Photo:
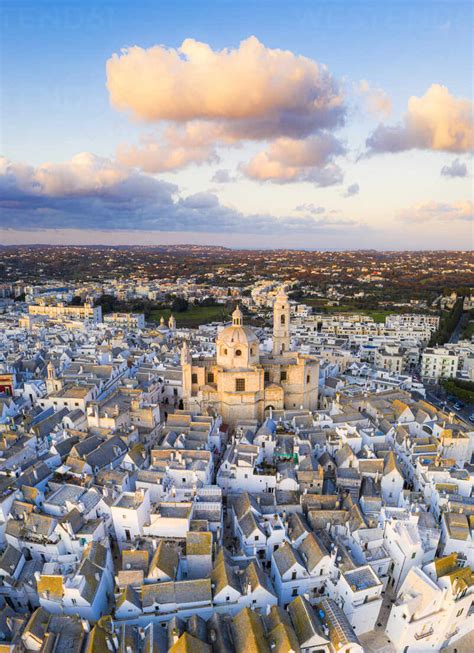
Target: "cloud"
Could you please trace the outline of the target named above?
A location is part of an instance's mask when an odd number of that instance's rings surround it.
[[[107,84],[112,107],[127,113],[132,119],[156,125],[160,132],[143,138],[136,145],[120,145],[116,156],[121,163],[153,173],[178,170],[191,164],[214,163],[219,160],[216,148],[237,146],[245,141],[273,141],[284,138],[300,141],[316,137],[329,139],[328,133],[344,124],[347,109],[340,85],[323,65],[287,50],[266,48],[256,37],[249,37],[236,48],[213,50],[209,45],[187,38],[178,49],[156,46],[146,49],[135,46],[113,55],[107,62]],[[334,165],[324,171],[317,165],[318,170],[307,170],[294,174],[287,170],[264,177],[283,183],[304,178],[322,185],[334,184],[342,175]]]
[[[157,45],[147,49],[135,46],[113,55],[106,63],[107,83],[112,106],[119,110],[128,112],[133,118],[148,122],[171,121],[181,123],[197,120],[225,122],[232,133],[244,135],[253,134],[260,138],[284,134],[308,134],[317,129],[335,127],[343,123],[345,112],[344,100],[339,85],[328,72],[327,68],[306,57],[298,56],[289,51],[267,48],[253,36],[241,42],[237,49],[212,50],[210,45],[188,38],[176,49]]]
[[[35,167],[15,163],[0,157],[0,226],[19,230],[42,229],[130,230],[180,232],[212,232],[252,234],[330,233],[344,223],[357,227],[356,222],[308,216],[292,216],[277,218],[269,214],[246,215],[231,207],[223,206],[215,194],[204,192],[182,197],[177,186],[129,169],[122,164],[84,152],[63,165],[48,163]]]
[[[366,142],[369,154],[385,152],[397,152],[415,149],[442,151],[462,153],[472,150],[474,146],[473,103],[469,100],[452,96],[446,87],[434,83],[422,97],[413,96],[409,99],[407,112],[400,124],[395,126],[379,125]]]
[[[343,176],[342,169],[332,161],[335,157],[345,153],[345,149],[341,142],[332,135],[324,132],[301,140],[286,138],[280,138],[270,143],[269,147],[256,155],[246,164],[240,167],[244,174],[249,178],[260,181],[271,181],[282,184],[286,183],[307,181],[319,186],[328,186],[342,182]]]
[[[404,221],[417,223],[437,221],[471,221],[474,216],[474,206],[473,202],[468,200],[451,203],[442,203],[433,201],[421,202],[399,212],[398,215]]]
[[[363,79],[356,88],[356,92],[365,98],[367,108],[369,112],[375,115],[387,118],[391,115],[392,109],[392,102],[390,97],[382,88],[376,87],[372,87],[368,81]]]
[[[358,194],[360,189],[359,184],[355,183],[348,186],[344,195],[347,198]]]
[[[441,168],[441,175],[447,177],[454,178],[458,177],[462,178],[467,176],[467,167],[465,163],[460,161],[460,159],[454,159],[450,165],[446,165]]]
[[[191,123],[184,126],[176,126],[172,125],[165,128],[161,134],[142,136],[140,140],[140,145],[122,145],[117,148],[117,160],[124,165],[139,168],[143,171],[153,173],[175,171],[183,168],[192,163],[199,164],[214,162],[219,160],[215,147],[214,141],[217,135],[210,126],[199,123]]]
[[[227,169],[218,169],[214,174],[211,181],[218,183],[229,183],[235,181],[236,177],[231,175],[230,171]]]
[[[315,215],[323,214],[326,212],[324,207],[318,206],[312,203],[306,203],[295,207],[295,211],[309,213]]]

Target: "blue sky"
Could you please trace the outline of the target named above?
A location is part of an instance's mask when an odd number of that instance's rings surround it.
[[[467,2],[136,2],[12,2],[3,0],[1,63],[3,104],[1,118],[2,153],[8,161],[0,191],[4,196],[0,216],[0,238],[6,242],[216,242],[230,245],[341,248],[355,247],[402,248],[472,247],[472,190],[471,186],[472,116],[466,119],[465,101],[472,101],[472,4]],[[178,131],[201,120],[202,108],[196,98],[195,114],[186,122],[179,118],[146,120],[131,116],[134,95],[142,91],[127,79],[130,108],[118,111],[107,88],[106,63],[113,54],[134,46],[178,49],[186,38],[207,44],[213,51],[235,50],[252,35],[267,51],[284,50],[326,67],[342,98],[344,117],[335,125],[315,122],[308,133],[295,135],[275,130],[259,138],[240,135],[232,144],[214,137],[215,128],[230,124],[226,115],[204,117],[211,153],[172,168],[144,169],[143,157],[119,157],[117,149],[138,145],[145,134],[158,141],[169,126]],[[105,167],[120,171],[120,188],[98,190],[89,177]],[[60,187],[43,184],[42,165],[49,164],[47,175],[69,180]],[[269,178],[260,153],[265,153],[265,161],[278,159],[279,173]],[[294,147],[305,148],[303,167],[293,167]],[[419,110],[407,120],[409,98],[422,98]],[[321,162],[321,144],[330,138],[338,142]],[[385,99],[383,111],[370,110],[371,99]],[[229,182],[216,183],[216,170],[226,170]],[[154,182],[152,203],[142,193]],[[245,117],[247,129],[254,128],[254,114]],[[102,161],[88,158],[73,158],[87,152]],[[375,131],[377,136],[371,148],[366,142]],[[285,82],[276,75],[271,88]],[[150,56],[143,64],[154,72]],[[387,128],[401,126],[392,137]]]

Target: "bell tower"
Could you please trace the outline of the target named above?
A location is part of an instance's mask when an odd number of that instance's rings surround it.
[[[243,324],[243,315],[241,310],[239,306],[238,305],[232,314],[232,325],[235,326],[242,326]]]
[[[278,356],[290,350],[290,307],[288,297],[282,287],[276,298],[273,309],[273,355]]]
[[[180,359],[182,370],[182,386],[184,407],[187,406],[192,393],[192,357],[186,340],[184,340],[181,351]]]
[[[52,362],[50,361],[47,366],[46,390],[49,395],[53,394],[62,388],[62,383],[61,379],[58,379],[56,375],[56,371],[54,366]]]

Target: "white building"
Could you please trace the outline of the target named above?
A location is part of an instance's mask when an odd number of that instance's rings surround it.
[[[434,348],[426,348],[422,355],[421,366],[421,376],[425,381],[432,382],[437,382],[441,379],[454,378],[457,373],[459,362],[459,356],[447,347],[438,347]]]
[[[456,640],[474,631],[474,613],[472,606],[474,591],[474,574],[471,567],[458,567],[456,553],[452,555],[436,560],[422,569],[417,566],[411,569],[400,588],[396,600],[391,609],[386,629],[386,633],[398,651],[406,653],[426,653],[426,651],[438,651],[442,648],[455,645]]]

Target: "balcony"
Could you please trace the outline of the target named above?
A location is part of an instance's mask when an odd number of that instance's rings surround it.
[[[415,634],[414,637],[417,641],[425,638],[431,636],[434,632],[433,628],[432,627],[427,631],[423,632],[419,634]]]

